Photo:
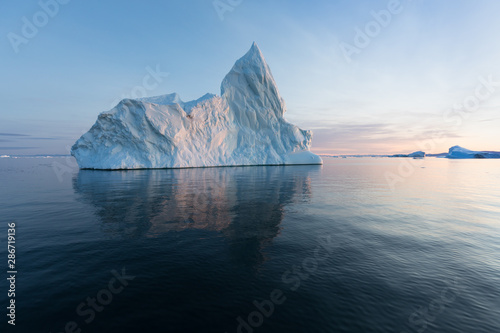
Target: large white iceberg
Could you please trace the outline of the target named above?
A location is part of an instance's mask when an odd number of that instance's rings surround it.
[[[500,158],[500,152],[486,151],[472,151],[459,146],[454,146],[449,149],[449,153],[446,156],[446,158],[453,159],[465,159],[482,158],[480,159],[489,158]]]
[[[100,114],[96,122],[89,131],[76,141],[71,150],[81,168],[98,169],[176,168],[193,167],[259,165],[322,164],[321,158],[310,151],[312,136],[312,132],[303,130],[287,122],[284,118],[286,107],[269,68],[258,46],[254,43],[248,53],[236,62],[234,66],[224,79],[221,86],[221,96],[208,94],[195,101],[183,102],[177,94],[173,94],[139,99],[124,99],[112,110]]]

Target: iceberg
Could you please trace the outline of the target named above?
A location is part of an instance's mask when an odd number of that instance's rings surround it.
[[[249,51],[236,62],[221,84],[221,96],[207,94],[195,101],[183,102],[178,94],[173,94],[135,99],[124,99],[115,107],[109,111],[101,113],[92,128],[78,139],[71,149],[71,153],[75,158],[80,168],[113,170],[122,169],[177,168],[200,167],[265,165],[322,164],[322,159],[311,151],[312,132],[298,127],[287,122],[284,117],[286,106],[279,93],[277,86],[269,68],[258,46],[255,42]]]
[[[471,159],[476,158],[480,159],[489,158],[500,158],[500,152],[486,151],[472,151],[459,146],[455,146],[450,148],[448,153],[445,158],[454,159]]]
[[[417,158],[424,158],[426,155],[426,153],[422,151],[418,151],[410,154],[397,154],[389,156],[390,157],[394,157]]]
[[[426,155],[426,153],[422,151],[416,151],[418,152],[414,152],[408,155],[408,157],[417,158],[424,158]]]

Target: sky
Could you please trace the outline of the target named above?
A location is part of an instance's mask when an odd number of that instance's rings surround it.
[[[495,0],[387,0],[320,0],[314,1],[206,0],[133,1],[58,0],[24,1],[2,0],[0,4],[0,154],[15,155],[48,154],[68,154],[72,144],[93,125],[99,113],[110,109],[122,98],[153,96],[177,92],[185,102],[209,93],[220,94],[220,83],[237,59],[244,55],[255,40],[265,56],[287,106],[286,119],[302,128],[313,130],[313,152],[324,154],[379,154],[408,153],[419,150],[440,154],[456,144],[474,150],[500,151],[500,33],[500,2]]]

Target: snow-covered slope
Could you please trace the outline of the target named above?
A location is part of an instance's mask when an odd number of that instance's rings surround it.
[[[449,149],[449,153],[445,156],[451,159],[462,159],[483,158],[500,158],[500,152],[477,151],[472,151],[459,146],[454,146]]]
[[[258,46],[254,43],[248,53],[238,61],[224,79],[221,86],[221,97],[208,94],[195,101],[183,102],[177,94],[172,94],[135,100],[129,99],[122,100],[116,107],[107,112],[101,113],[93,127],[74,144],[71,151],[81,168],[106,169],[167,168],[252,165],[315,164],[322,164],[321,158],[309,151],[313,134],[289,123],[283,117],[286,109],[270,70]]]

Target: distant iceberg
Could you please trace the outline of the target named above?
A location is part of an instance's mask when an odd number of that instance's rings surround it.
[[[397,157],[414,158],[424,158],[426,155],[426,153],[422,151],[418,151],[410,154],[397,154],[389,156],[390,157]]]
[[[81,168],[94,169],[182,168],[187,167],[254,165],[321,164],[323,159],[310,152],[312,132],[301,129],[287,122],[284,118],[286,107],[269,68],[258,46],[254,43],[248,53],[238,61],[224,79],[221,88],[221,96],[208,94],[194,101],[183,102],[177,94],[172,94],[154,97],[122,100],[116,107],[107,112],[101,113],[92,128],[73,144],[71,152]]]
[[[496,158],[500,158],[500,152],[486,151],[472,151],[459,146],[454,146],[449,149],[449,153],[446,156],[446,158],[453,159],[472,159],[477,158],[475,159]]]

